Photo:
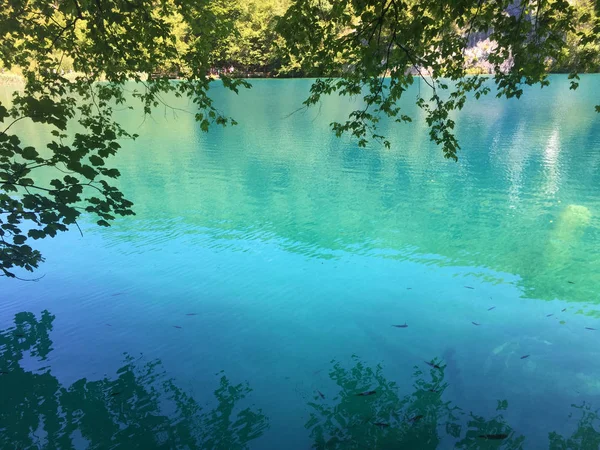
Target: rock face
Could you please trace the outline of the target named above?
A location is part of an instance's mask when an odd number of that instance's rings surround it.
[[[497,48],[497,43],[494,41],[488,38],[478,41],[465,51],[465,59],[466,67],[477,73],[484,74],[494,74],[494,67],[488,60],[491,53]],[[504,73],[508,71],[512,66],[514,58],[510,57],[500,66],[500,71]]]

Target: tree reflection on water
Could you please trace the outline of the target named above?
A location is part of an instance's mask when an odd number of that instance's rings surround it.
[[[24,370],[20,363],[24,358],[31,357],[44,361],[52,349],[52,343],[49,337],[54,317],[45,310],[39,320],[31,313],[16,314],[14,328],[0,332],[0,448],[95,448],[158,449],[163,448],[200,449],[246,449],[250,441],[262,435],[268,427],[267,417],[259,410],[246,409],[239,411],[238,403],[252,391],[247,383],[233,384],[222,372],[214,396],[218,405],[206,413],[197,402],[168,378],[159,360],[141,363],[139,359],[127,356],[116,377],[91,381],[81,379],[67,387],[61,385],[46,366],[35,372]]]
[[[527,448],[525,436],[514,430],[502,414],[509,407],[506,400],[499,401],[494,417],[486,418],[464,410],[442,399],[442,395],[449,385],[444,379],[446,366],[438,359],[432,361],[426,372],[414,367],[412,393],[403,396],[396,382],[385,379],[381,364],[371,368],[354,355],[351,367],[344,367],[341,363],[333,361],[329,376],[340,391],[332,399],[322,398],[319,390],[309,405],[311,411],[309,419],[305,425],[314,441],[313,449],[441,449],[445,448],[466,449],[520,449]],[[549,448],[553,450],[579,449],[583,450],[600,448],[600,433],[594,427],[600,425],[600,416],[587,405],[573,407],[583,411],[575,433],[570,437],[564,438],[555,432],[549,434],[550,443],[529,443],[535,448]],[[362,396],[357,394],[374,391],[374,395]]]
[[[0,449],[27,448],[221,449],[225,450],[250,448],[253,440],[263,435],[269,427],[267,416],[258,408],[241,409],[240,403],[252,390],[248,383],[233,384],[223,372],[219,373],[219,387],[214,391],[215,407],[207,411],[168,377],[159,360],[145,362],[127,355],[115,377],[91,381],[82,379],[64,387],[46,366],[36,370],[25,370],[29,358],[44,362],[52,350],[51,332],[54,316],[44,310],[39,320],[31,313],[20,313],[15,316],[15,326],[0,332]],[[482,417],[442,399],[449,384],[445,379],[446,365],[439,359],[432,360],[425,370],[415,366],[411,393],[385,377],[381,365],[370,366],[354,355],[349,366],[333,360],[328,376],[335,383],[337,392],[334,396],[319,391],[308,401],[309,417],[305,425],[315,449],[496,449],[549,448],[553,450],[600,449],[599,414],[590,404],[573,405],[575,415],[580,417],[574,432],[568,438],[554,432],[549,433],[549,442],[526,442],[526,437],[512,428],[503,415],[508,406],[507,400],[499,401],[494,417]],[[293,448],[293,443],[282,444],[282,448]]]

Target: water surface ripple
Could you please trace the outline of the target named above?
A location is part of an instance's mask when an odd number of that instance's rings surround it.
[[[456,114],[456,130],[462,147],[458,164],[443,158],[440,148],[430,143],[421,112],[407,103],[404,111],[415,116],[412,125],[381,124],[393,144],[389,150],[374,142],[362,150],[349,138],[335,138],[327,125],[362,105],[359,100],[329,98],[318,108],[289,115],[307,95],[311,80],[256,80],[253,89],[236,96],[214,88],[216,105],[241,125],[202,133],[190,114],[160,110],[150,119],[125,111],[119,119],[141,138],[125,144],[113,163],[123,172],[119,186],[135,204],[136,216],[120,219],[108,230],[83,221],[83,238],[75,231],[39,244],[47,260],[38,271],[46,277],[34,284],[0,279],[0,448],[182,448],[225,449],[508,448],[599,448],[600,338],[600,118],[592,110],[600,95],[600,76],[583,76],[579,91],[569,93],[567,77],[553,76],[551,88],[531,88],[520,101],[485,99]],[[27,124],[17,124],[25,142],[43,146],[43,135]],[[186,101],[172,98],[171,105],[191,109]]]

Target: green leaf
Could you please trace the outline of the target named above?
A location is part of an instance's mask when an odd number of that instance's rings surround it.
[[[46,233],[41,230],[40,230],[33,229],[28,231],[28,236],[34,239],[40,239],[46,237]]]
[[[22,155],[24,159],[31,160],[35,160],[39,155],[35,148],[33,147],[24,147],[22,151]]]
[[[94,166],[100,166],[104,165],[104,160],[98,156],[94,155],[92,155],[89,157],[90,163]]]
[[[120,174],[119,170],[113,168],[111,169],[105,169],[102,171],[103,175],[104,175],[111,178],[116,178],[120,176]]]
[[[78,172],[85,177],[90,180],[94,179],[98,173],[98,172],[88,165],[82,165]]]

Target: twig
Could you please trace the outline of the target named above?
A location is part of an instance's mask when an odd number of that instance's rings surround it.
[[[286,119],[290,117],[298,112],[302,110],[308,110],[308,106],[306,105],[301,107],[300,107],[288,114],[282,117],[282,119]]]
[[[16,119],[5,128],[0,134],[6,134],[9,128],[17,122],[21,120],[26,118],[26,116],[23,116]]]

